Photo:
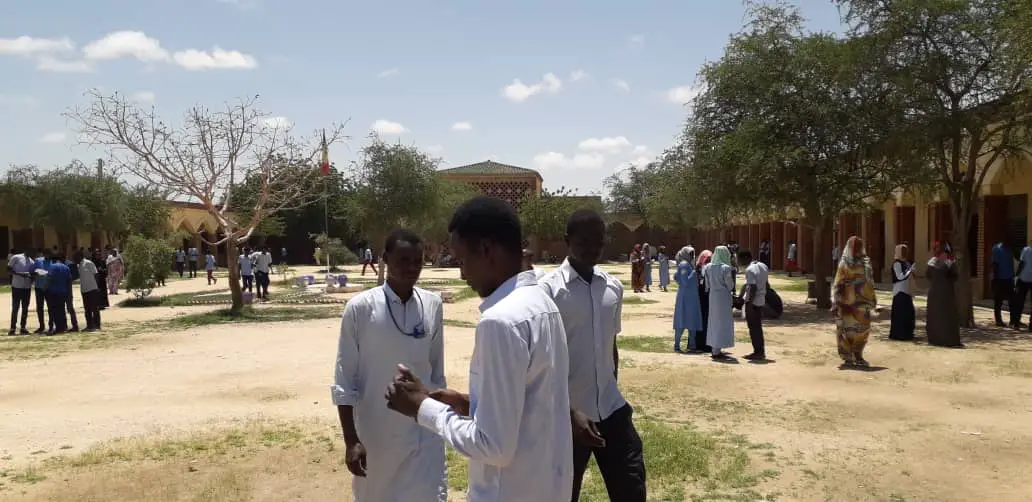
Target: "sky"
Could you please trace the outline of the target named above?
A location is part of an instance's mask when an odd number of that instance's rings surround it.
[[[34,164],[48,169],[78,158],[89,164],[105,153],[80,144],[62,112],[84,103],[83,92],[92,88],[122,92],[175,123],[186,109],[197,104],[216,106],[242,97],[260,95],[262,110],[303,134],[346,121],[347,142],[333,146],[329,155],[338,166],[348,166],[374,131],[384,140],[414,145],[441,159],[442,169],[490,160],[539,170],[548,189],[564,187],[580,194],[601,193],[604,178],[633,165],[645,164],[671,145],[683,126],[701,65],[720,58],[726,41],[744,25],[745,6],[738,0],[526,0],[513,4],[480,0],[354,2],[345,0],[55,0],[42,2],[0,0],[0,171],[9,165]],[[831,0],[795,0],[814,30],[839,30],[839,15]]]

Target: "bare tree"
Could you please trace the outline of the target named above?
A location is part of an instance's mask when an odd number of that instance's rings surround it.
[[[109,149],[111,168],[129,173],[156,190],[174,197],[200,203],[217,222],[223,235],[204,240],[210,247],[225,245],[229,268],[233,312],[239,312],[243,302],[237,266],[238,245],[246,241],[263,219],[282,211],[296,209],[321,200],[322,192],[309,190],[311,178],[321,176],[317,160],[323,144],[329,145],[346,139],[343,133],[344,124],[335,124],[322,135],[300,136],[294,134],[290,126],[262,111],[258,106],[259,96],[228,102],[219,109],[213,110],[197,105],[186,111],[181,124],[174,125],[159,117],[154,108],[141,107],[127,96],[118,93],[106,94],[94,89],[86,92],[87,105],[69,110],[65,114],[79,134],[80,142]],[[248,207],[232,207],[232,191],[246,180],[259,180],[258,195],[248,200]],[[299,166],[315,166],[300,170]]]

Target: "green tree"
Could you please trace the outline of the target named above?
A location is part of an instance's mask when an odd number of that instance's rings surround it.
[[[916,146],[924,168],[939,181],[939,193],[944,192],[950,204],[953,226],[951,241],[961,277],[968,277],[975,258],[969,255],[969,231],[987,175],[996,166],[1021,164],[1005,162],[1010,158],[1027,157],[1032,151],[1032,104],[1027,89],[1032,79],[1032,55],[1027,38],[1014,38],[1015,33],[1027,35],[1032,15],[1028,1],[996,0],[911,0],[904,2],[886,2],[882,0],[836,0],[845,10],[845,19],[857,35],[872,39],[878,44],[881,57],[875,66],[883,70],[881,80],[900,94],[914,127],[897,131],[899,141]],[[958,310],[963,313],[962,325],[973,326],[971,282],[956,281]]]
[[[157,278],[167,276],[170,259],[173,249],[165,239],[148,237],[141,235],[131,235],[126,240],[122,254],[126,264],[125,288],[133,292],[137,298],[143,298],[149,296],[157,284]]]
[[[238,245],[246,241],[265,219],[291,209],[307,206],[319,200],[321,194],[306,190],[309,184],[298,180],[298,175],[313,179],[321,176],[319,169],[312,169],[323,148],[343,139],[343,126],[339,125],[320,135],[301,136],[259,108],[257,97],[230,102],[215,111],[199,105],[190,108],[179,125],[158,116],[153,107],[143,107],[129,97],[118,93],[107,94],[95,89],[86,93],[87,105],[68,111],[65,115],[86,143],[108,148],[115,171],[123,170],[142,180],[148,186],[172,196],[183,196],[201,204],[218,223],[222,238],[206,241],[209,246],[225,246],[229,263],[237,262]],[[244,307],[238,267],[229,267],[229,278],[233,313]],[[234,189],[251,179],[259,188],[245,206],[235,206]]]
[[[566,223],[569,217],[576,211],[582,209],[589,209],[601,212],[603,208],[597,197],[581,197],[564,187],[554,191],[543,190],[539,195],[528,196],[522,203],[519,212],[522,228],[526,238],[535,237],[548,241],[563,238],[565,234]]]
[[[605,203],[606,211],[616,213],[629,213],[638,216],[647,221],[648,210],[647,202],[654,184],[650,180],[655,171],[655,163],[641,167],[631,166],[608,177],[603,181],[603,185],[607,192]]]
[[[169,232],[168,224],[170,216],[170,208],[168,203],[157,190],[144,186],[137,186],[128,190],[125,196],[124,212],[122,213],[123,223],[116,234],[120,242],[127,242],[128,236],[134,234],[152,238],[163,238],[168,236]]]
[[[830,287],[825,279],[832,271],[829,254],[832,244],[824,240],[841,211],[863,209],[867,198],[887,197],[893,189],[909,184],[914,168],[894,155],[894,132],[901,126],[905,111],[870,68],[873,61],[869,42],[862,38],[841,39],[832,34],[805,32],[799,11],[784,5],[753,5],[751,22],[744,31],[732,37],[721,59],[702,68],[703,91],[696,100],[686,134],[694,143],[691,147],[699,172],[711,176],[704,188],[720,190],[722,198],[735,197],[741,202],[723,201],[722,205],[760,212],[774,208],[801,207],[806,223],[815,230],[814,251],[818,308],[830,307]]]

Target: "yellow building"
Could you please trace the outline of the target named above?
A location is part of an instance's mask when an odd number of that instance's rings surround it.
[[[915,262],[917,277],[923,277],[925,266],[931,256],[934,242],[950,240],[953,224],[949,202],[944,196],[924,198],[916,194],[901,192],[885,202],[871,201],[871,207],[841,215],[834,229],[825,238],[829,258],[835,245],[841,247],[852,234],[863,238],[877,276],[881,282],[890,282],[889,267],[893,260],[893,250],[898,243],[908,244],[911,259]],[[969,248],[966,255],[974,258],[971,269],[972,290],[977,299],[990,297],[991,247],[1004,239],[1015,253],[1028,244],[1032,231],[1032,208],[1029,204],[1029,197],[1032,192],[1032,158],[1014,158],[991,167],[986,175],[969,230]],[[720,230],[728,231],[728,240],[736,240],[743,249],[757,250],[762,240],[771,240],[773,269],[782,269],[788,242],[794,240],[798,245],[798,262],[809,272],[813,266],[813,230],[799,224],[799,218],[790,217],[784,219],[741,222],[726,229],[703,231],[701,241],[704,248],[710,249],[721,242]]]

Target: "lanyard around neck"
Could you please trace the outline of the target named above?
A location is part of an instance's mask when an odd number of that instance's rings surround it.
[[[420,318],[418,323],[416,324],[411,333],[405,331],[396,321],[391,304],[392,303],[384,288],[384,296],[387,306],[389,315],[394,325],[398,331],[404,335],[417,339],[420,339],[425,337],[427,333],[423,329],[423,306],[418,294],[414,289],[413,291],[413,296],[415,296],[419,311]]]

